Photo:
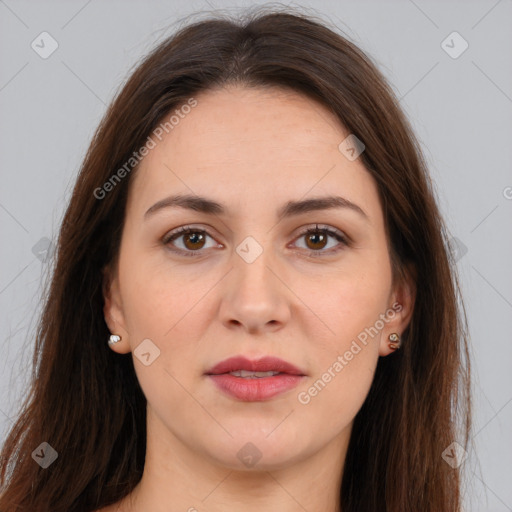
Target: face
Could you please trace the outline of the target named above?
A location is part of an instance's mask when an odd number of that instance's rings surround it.
[[[349,134],[328,110],[296,92],[229,87],[196,95],[197,104],[148,152],[131,182],[118,262],[108,275],[105,297],[105,318],[112,333],[122,335],[122,341],[111,348],[120,353],[132,353],[135,371],[148,402],[148,435],[165,449],[193,455],[224,467],[249,468],[255,459],[259,469],[276,469],[321,454],[334,453],[348,441],[354,416],[361,407],[370,388],[378,358],[390,354],[388,335],[403,332],[411,315],[410,290],[405,284],[393,288],[388,242],[376,184],[359,159],[350,159],[338,146]],[[217,364],[238,355],[255,364],[234,362],[239,369],[281,371],[277,376],[210,375]],[[161,201],[176,195],[207,198],[219,205],[204,202],[173,204]],[[295,372],[270,359],[268,367],[254,363],[265,357],[278,358],[294,366]],[[307,201],[328,197],[343,198],[329,207]]]

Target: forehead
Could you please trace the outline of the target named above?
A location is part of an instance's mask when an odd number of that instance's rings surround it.
[[[260,89],[229,86],[230,87],[204,92],[196,97],[197,105],[180,123],[173,133],[175,146],[179,145],[178,151],[195,147],[214,152],[219,157],[243,159],[244,153],[249,157],[268,155],[268,151],[272,150],[271,156],[280,160],[306,162],[318,158],[318,153],[333,145],[344,136],[345,131],[333,113],[317,102],[295,91],[275,88]],[[207,160],[207,156],[199,153],[195,156],[199,160]]]
[[[260,89],[231,86],[195,95],[196,106],[175,117],[179,120],[161,139],[143,160],[131,186],[130,202],[148,206],[168,193],[196,194],[218,198],[221,202],[242,204],[281,203],[286,199],[297,199],[306,195],[325,195],[334,191],[357,203],[372,216],[376,214],[371,203],[378,200],[376,187],[373,179],[359,160],[349,161],[337,147],[349,134],[334,114],[321,104],[295,91],[274,88]]]

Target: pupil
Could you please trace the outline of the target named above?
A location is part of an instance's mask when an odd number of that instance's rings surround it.
[[[202,237],[202,234],[194,233],[196,234],[191,234],[187,235],[187,241],[190,241],[194,245],[198,243]],[[196,239],[194,240],[191,241],[191,239]]]
[[[310,240],[314,239],[316,239],[316,241],[313,240],[313,244],[321,243],[322,241],[325,242],[325,236],[322,234],[311,234],[310,236]],[[318,240],[321,239],[323,240]],[[323,248],[323,245],[322,246]]]

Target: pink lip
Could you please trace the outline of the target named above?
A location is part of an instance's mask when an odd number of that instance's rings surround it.
[[[216,375],[228,373],[234,371],[242,370],[262,372],[271,371],[276,371],[282,373],[299,376],[303,376],[306,374],[303,371],[291,364],[279,358],[267,356],[257,360],[251,360],[243,356],[236,356],[222,361],[206,372],[209,375]]]
[[[296,387],[306,375],[300,369],[278,358],[268,356],[258,360],[250,360],[242,356],[238,356],[223,361],[216,365],[210,370],[206,374],[222,391],[231,396],[242,401],[261,401],[269,399]],[[281,372],[276,376],[249,379],[235,376],[228,373],[237,370],[260,371],[258,372],[273,371]]]

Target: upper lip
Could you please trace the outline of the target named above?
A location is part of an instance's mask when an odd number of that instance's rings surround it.
[[[303,376],[305,373],[300,369],[290,363],[276,357],[267,356],[256,360],[252,360],[242,356],[235,356],[220,362],[206,372],[207,375],[215,375],[229,373],[235,371],[242,370],[258,372],[274,371],[277,372]]]

